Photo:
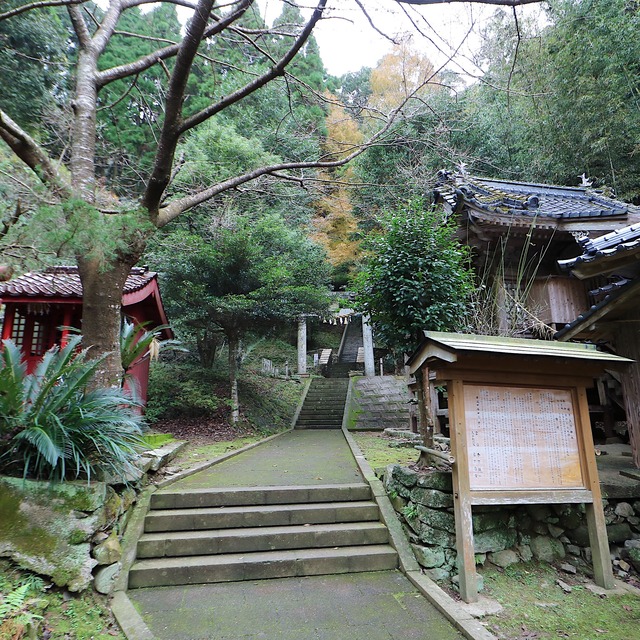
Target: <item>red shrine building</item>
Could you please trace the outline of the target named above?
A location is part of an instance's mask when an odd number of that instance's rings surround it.
[[[82,287],[77,267],[71,266],[48,267],[44,272],[28,273],[6,282],[0,282],[0,303],[5,305],[2,327],[2,340],[11,339],[21,348],[27,361],[28,371],[32,371],[45,352],[54,345],[65,345],[70,328],[82,329]],[[144,328],[151,329],[168,323],[160,295],[157,274],[142,267],[133,267],[127,279],[123,290],[122,303],[122,315],[135,324],[147,323]],[[141,399],[146,402],[149,370],[149,358],[148,354],[137,360],[127,373],[134,379]],[[163,338],[173,337],[170,329],[164,329]]]

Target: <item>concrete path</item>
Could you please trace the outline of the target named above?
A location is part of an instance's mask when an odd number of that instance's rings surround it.
[[[142,589],[129,592],[129,596],[142,614],[147,625],[158,640],[188,640],[203,639],[230,640],[458,640],[462,638],[444,618],[411,584],[399,571],[281,579],[166,588]]]
[[[290,431],[259,446],[176,482],[171,485],[171,490],[183,490],[222,487],[238,487],[347,484],[364,482],[341,430],[296,430]]]
[[[461,640],[465,637],[398,571],[376,572],[171,587],[133,589],[126,593],[153,636],[158,640],[412,640]],[[306,430],[290,432],[214,466],[173,483],[170,490],[220,487],[347,484],[364,481],[341,430]]]

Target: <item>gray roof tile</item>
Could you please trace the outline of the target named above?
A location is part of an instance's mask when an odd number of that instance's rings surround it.
[[[0,284],[0,296],[5,299],[23,297],[57,297],[82,298],[82,287],[77,267],[71,266],[48,267],[44,272],[27,273],[11,280]],[[127,278],[124,289],[123,294],[132,293],[141,289],[149,283],[157,275],[141,267],[134,267]]]

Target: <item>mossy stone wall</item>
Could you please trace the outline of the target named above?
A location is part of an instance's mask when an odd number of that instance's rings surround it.
[[[474,545],[477,565],[488,561],[503,567],[519,561],[528,561],[535,557],[544,562],[561,561],[577,570],[591,572],[591,559],[584,505],[553,504],[549,505],[533,505],[477,506],[473,508]],[[455,523],[453,512],[453,494],[451,473],[442,471],[420,473],[399,465],[389,465],[385,470],[383,480],[385,488],[402,521],[418,561],[433,579],[447,579],[457,574]],[[640,501],[604,500],[605,519],[616,574],[622,578],[634,571],[640,573]]]

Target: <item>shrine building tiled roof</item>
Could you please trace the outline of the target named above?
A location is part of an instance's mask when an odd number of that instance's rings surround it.
[[[36,297],[41,298],[82,298],[82,287],[78,270],[76,266],[58,266],[48,268],[41,272],[28,273],[6,282],[0,283],[0,297],[5,299],[12,298]],[[133,293],[142,289],[156,277],[156,273],[148,271],[141,267],[134,267],[128,276],[123,290],[123,294]]]
[[[573,258],[559,261],[559,265],[564,269],[572,269],[584,264],[590,263],[599,260],[605,260],[608,258],[618,257],[625,252],[632,252],[640,248],[640,223],[636,223],[596,238],[595,239],[585,238],[580,240],[579,242],[583,250],[582,254]]]
[[[586,187],[566,187],[465,176],[446,171],[440,171],[435,189],[435,197],[444,201],[455,211],[465,205],[480,214],[484,213],[502,218],[509,217],[542,218],[566,221],[612,218],[625,218],[631,214],[640,215],[640,208],[605,196],[602,192]]]
[[[640,289],[640,264],[637,259],[640,254],[640,223],[635,223],[593,239],[585,238],[579,240],[583,253],[573,258],[557,261],[562,270],[569,270],[579,278],[608,274],[609,282],[589,292],[595,304],[577,318],[555,334],[554,339],[563,339],[572,337],[596,319],[605,315],[617,305],[635,303]]]

